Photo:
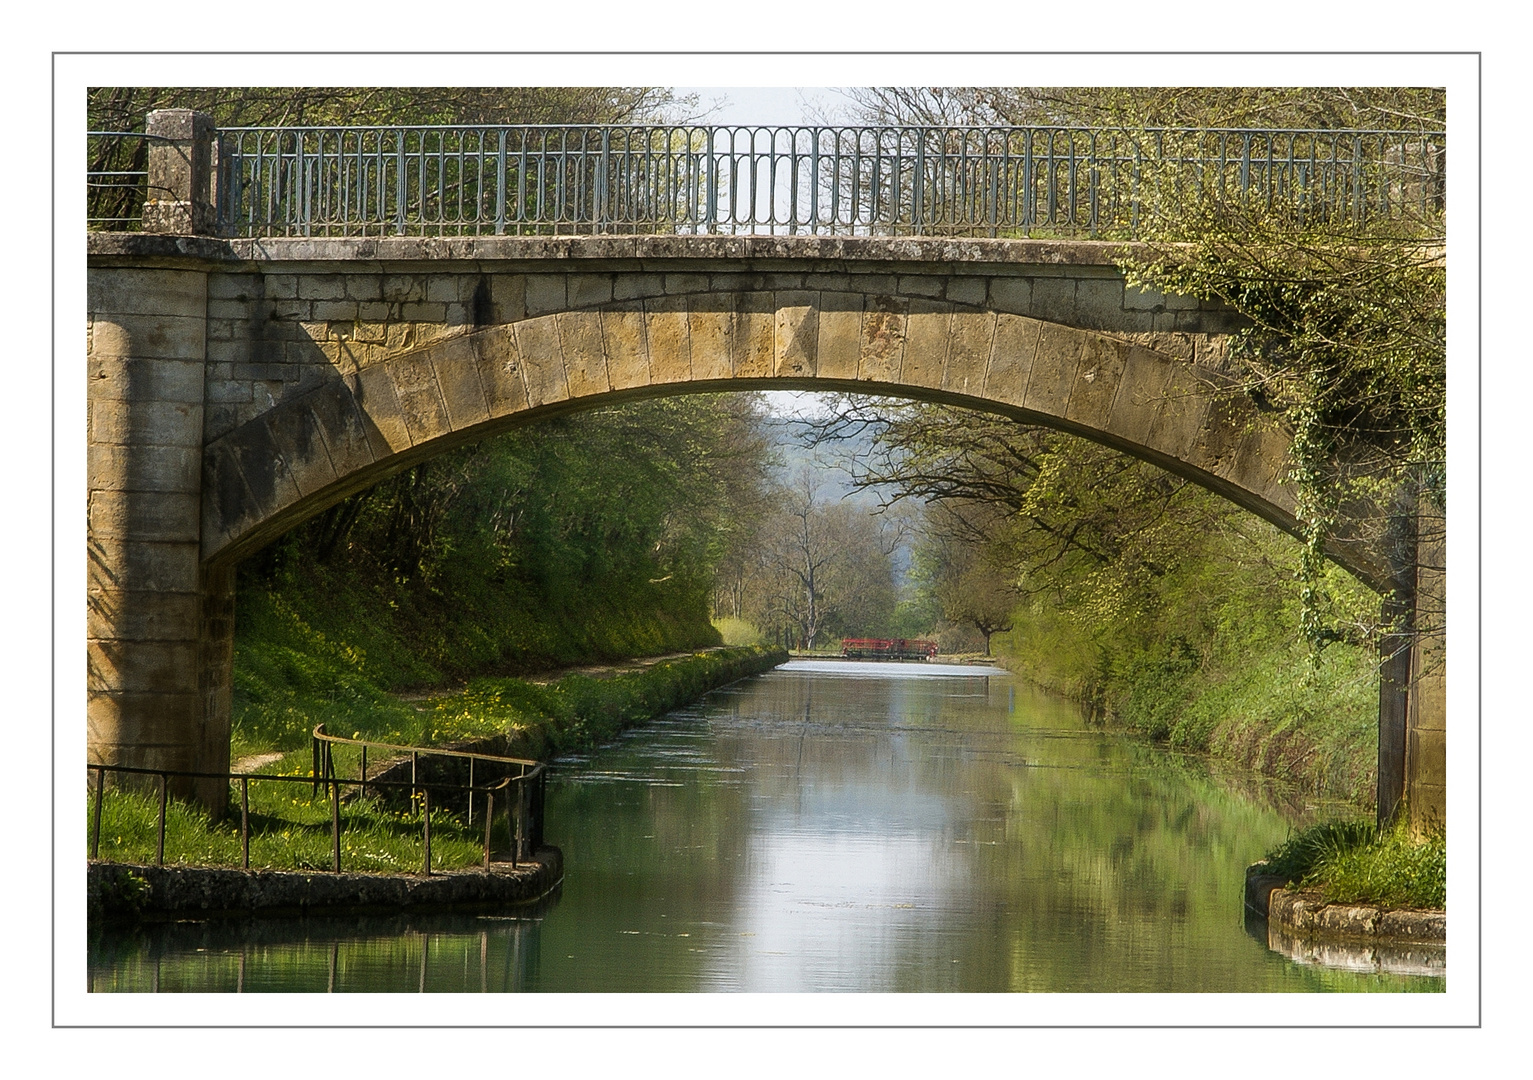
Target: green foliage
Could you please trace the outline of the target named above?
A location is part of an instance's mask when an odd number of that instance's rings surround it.
[[[524,753],[539,757],[571,752],[608,739],[624,728],[658,716],[692,701],[710,689],[767,668],[787,658],[780,650],[754,645],[701,652],[684,658],[662,660],[635,671],[600,680],[577,672],[546,686],[508,678],[480,678],[460,692],[433,701],[430,724],[438,739],[452,739],[485,733],[485,729],[517,734]]]
[[[540,758],[585,749],[629,726],[678,708],[718,686],[769,668],[787,658],[779,651],[753,646],[704,652],[600,680],[576,673],[547,686],[516,679],[479,679],[460,692],[413,707],[378,691],[374,707],[344,716],[357,727],[342,726],[338,713],[300,706],[318,704],[311,685],[308,698],[290,690],[292,709],[257,714],[263,726],[252,728],[248,711],[241,720],[240,745],[247,751],[297,748],[260,772],[284,776],[309,776],[308,742],[313,725],[324,720],[334,733],[410,745],[439,745],[510,735],[517,752]],[[253,782],[250,786],[252,867],[326,870],[332,866],[331,808],[324,791],[316,795],[307,783]],[[342,797],[342,867],[351,871],[415,872],[424,858],[420,816],[373,800]],[[166,807],[166,862],[173,864],[236,866],[241,860],[237,810],[216,825],[197,807],[172,799]],[[112,790],[103,800],[100,859],[145,864],[154,858],[157,831],[158,795]],[[470,828],[452,812],[437,807],[431,817],[433,867],[442,870],[479,864],[482,858],[483,828]],[[356,776],[358,752],[344,745],[335,751],[337,775]]]
[[[724,644],[729,646],[759,644],[762,640],[761,631],[753,624],[743,619],[727,615],[714,616],[713,624],[720,634]]]
[[[296,870],[330,870],[334,863],[330,804],[323,790],[317,797],[306,784],[251,783],[251,867]],[[424,860],[422,825],[418,814],[392,810],[372,800],[342,799],[342,866],[345,871],[419,872]],[[171,799],[166,810],[165,862],[169,865],[240,866],[242,855],[237,811],[215,826],[199,808]],[[142,865],[154,862],[157,840],[158,796],[115,790],[103,798],[100,859]],[[444,870],[476,865],[483,861],[483,828],[471,829],[449,811],[432,809],[432,868]]]
[[[1415,840],[1403,821],[1381,832],[1365,822],[1337,822],[1320,824],[1298,832],[1267,856],[1268,872],[1282,876],[1299,889],[1318,889],[1328,901],[1346,903],[1372,902],[1389,906],[1440,909],[1446,905],[1446,841],[1442,831]]]
[[[1378,597],[1336,567],[1322,567],[1317,581],[1328,596],[1333,639],[1317,659],[1300,634],[1306,596],[1292,585],[1303,569],[1303,547],[1216,494],[1134,459],[1076,438],[954,408],[850,398],[825,429],[828,437],[841,425],[871,424],[878,432],[875,450],[858,463],[857,481],[926,502],[924,534],[917,546],[911,581],[955,620],[1005,587],[1012,594],[1011,631],[995,638],[1002,661],[1031,680],[1086,702],[1098,720],[1119,723],[1181,749],[1213,752],[1315,789],[1366,802],[1372,799],[1376,750],[1377,675],[1368,632],[1378,617]]]
[[[236,752],[253,745],[281,745],[321,721],[333,730],[418,731],[414,711],[389,696],[389,690],[433,687],[487,673],[509,673],[705,647],[720,641],[708,618],[713,575],[765,450],[750,438],[751,401],[720,396],[650,401],[558,419],[435,459],[334,507],[295,530],[241,567],[235,663]]]

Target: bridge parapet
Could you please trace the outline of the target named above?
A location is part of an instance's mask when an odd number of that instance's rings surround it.
[[[1359,221],[1441,213],[1446,139],[1442,131],[959,126],[753,125],[498,125],[232,128],[214,132],[209,117],[186,110],[162,110],[149,117],[153,145],[143,228],[242,236],[642,234],[1133,236],[1159,199],[1185,191],[1226,192],[1289,204],[1306,216]],[[217,204],[211,217],[202,210],[209,198]],[[95,218],[121,221],[120,212]]]

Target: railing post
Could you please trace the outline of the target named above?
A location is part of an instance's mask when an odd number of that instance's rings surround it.
[[[249,870],[249,835],[248,778],[241,778],[241,832],[242,854],[242,869]]]
[[[508,829],[512,829],[512,867],[516,867],[521,856],[524,837],[528,784],[525,779],[520,779],[517,785],[517,791],[514,805],[515,809],[514,829],[511,819],[513,804],[508,800]]]
[[[502,129],[498,134],[496,210],[496,235],[503,235],[505,231],[506,177],[506,132]]]
[[[469,757],[469,769],[467,805],[466,817],[468,825],[472,825],[473,815],[473,802],[474,768],[475,762],[473,757]]]
[[[718,178],[717,164],[714,155],[714,129],[710,127],[707,131],[706,148],[705,197],[706,201],[705,224],[705,234],[715,233]]]
[[[212,153],[214,130],[212,118],[206,114],[187,109],[166,109],[149,112],[145,131],[149,134],[147,192],[142,214],[143,232],[185,235],[212,235],[216,233],[217,215],[213,199],[216,188]]]
[[[487,873],[490,869],[491,855],[491,829],[493,818],[494,799],[493,791],[486,791],[486,805],[484,817],[484,869]]]
[[[98,858],[103,797],[104,793],[104,767],[96,766],[96,773],[97,778],[94,804],[91,849],[90,857],[94,859]]]
[[[164,846],[166,826],[167,791],[167,774],[159,773],[159,805],[157,835],[156,866],[163,866],[164,860]]]
[[[331,788],[332,844],[333,848],[333,871],[339,873],[341,868],[340,822],[339,807],[339,783],[335,782]]]
[[[424,858],[423,863],[423,874],[427,876],[431,875],[431,849],[429,789],[421,788],[422,802],[423,834]]]
[[[926,128],[917,128],[916,152],[913,177],[911,213],[912,234],[920,235],[922,231],[922,223],[924,207],[924,186],[925,138]]]

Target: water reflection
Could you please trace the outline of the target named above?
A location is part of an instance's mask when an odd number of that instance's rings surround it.
[[[1199,765],[1087,727],[1070,705],[1033,693],[1004,674],[920,664],[795,663],[711,695],[703,704],[646,726],[588,757],[560,761],[549,790],[549,838],[566,852],[563,894],[545,912],[499,921],[463,917],[350,927],[313,922],[285,932],[272,925],[149,932],[92,946],[91,977],[94,989],[145,989],[152,957],[159,989],[431,990],[750,991],[1170,991],[1441,990],[1441,977],[1413,977],[1382,966],[1350,971],[1294,962],[1244,932],[1243,868],[1285,835],[1296,817],[1283,798],[1256,798]]]

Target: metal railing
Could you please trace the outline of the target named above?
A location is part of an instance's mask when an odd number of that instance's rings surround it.
[[[290,236],[667,234],[1077,236],[1133,236],[1156,199],[1235,192],[1352,222],[1441,215],[1445,188],[1445,134],[1441,131],[1208,129],[1129,130],[1073,127],[572,125],[564,126],[231,127],[215,134],[219,232],[229,236]]]
[[[94,775],[90,859],[98,859],[106,776],[107,772],[157,778],[158,805],[155,865],[164,865],[169,779],[174,778],[225,780],[239,785],[242,869],[250,868],[250,835],[249,788],[252,781],[310,785],[316,797],[323,788],[331,806],[332,872],[342,872],[341,788],[352,787],[360,799],[367,791],[407,793],[422,821],[423,875],[432,874],[431,833],[432,790],[449,791],[467,799],[469,825],[477,798],[483,808],[483,870],[489,873],[492,861],[492,829],[498,804],[503,811],[510,840],[510,863],[514,867],[542,847],[544,836],[544,810],[547,770],[543,763],[523,759],[349,739],[326,735],[321,724],[313,731],[313,768],[309,777],[253,773],[217,773],[135,767],[92,763],[86,767]],[[471,773],[468,785],[419,778],[418,765],[422,757],[468,758],[471,771],[475,761],[517,768],[516,774],[475,786]],[[410,753],[411,780],[393,781],[367,776],[366,753],[368,748]],[[332,748],[336,744],[359,746],[363,756],[357,779],[337,776]]]
[[[149,196],[148,148],[151,142],[168,142],[160,137],[141,132],[87,131],[87,229],[112,230],[137,230],[140,226],[143,205]]]

